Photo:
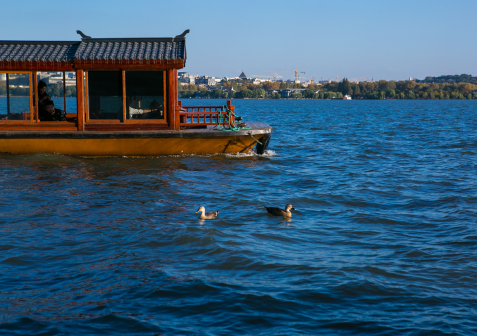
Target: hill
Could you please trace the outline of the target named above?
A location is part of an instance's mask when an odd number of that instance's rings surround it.
[[[477,77],[473,77],[472,75],[462,74],[460,75],[449,75],[434,77],[428,76],[423,80],[421,80],[415,79],[415,82],[420,83],[447,83],[451,84],[458,83],[477,83]]]

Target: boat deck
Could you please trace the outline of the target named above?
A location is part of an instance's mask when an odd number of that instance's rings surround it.
[[[103,139],[126,138],[184,138],[207,137],[220,137],[243,136],[258,135],[271,133],[272,129],[270,125],[266,123],[251,122],[247,122],[247,126],[251,129],[244,129],[236,131],[220,130],[216,130],[214,125],[209,125],[203,128],[186,129],[177,131],[175,130],[152,130],[130,131],[88,131],[84,132],[70,131],[0,131],[0,139],[46,139],[62,139],[66,138],[71,139]]]

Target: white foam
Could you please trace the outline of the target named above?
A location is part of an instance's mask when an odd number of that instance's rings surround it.
[[[271,157],[276,155],[276,152],[272,150],[266,150],[264,154],[262,155],[265,156]]]
[[[265,157],[271,157],[276,155],[275,151],[270,150],[266,150],[263,155],[259,155],[256,151],[252,151],[245,153],[230,153],[224,154],[228,157],[234,157],[238,158],[247,157],[252,157],[256,156]]]

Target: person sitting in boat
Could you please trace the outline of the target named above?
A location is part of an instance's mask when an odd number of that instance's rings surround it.
[[[51,100],[47,100],[44,102],[45,110],[43,113],[40,117],[40,121],[66,121],[66,113],[63,111],[54,107],[54,102]]]
[[[38,97],[39,109],[40,115],[41,115],[45,108],[45,103],[47,100],[51,100],[51,97],[46,93],[47,85],[44,81],[40,80],[38,84]]]
[[[133,98],[128,96],[126,98],[127,111],[126,109],[126,118],[129,119],[136,119],[141,117],[144,112],[143,109],[137,108],[135,108],[131,105],[133,105]],[[137,104],[137,99],[135,103]]]

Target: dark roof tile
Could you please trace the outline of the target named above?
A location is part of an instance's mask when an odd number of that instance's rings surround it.
[[[54,42],[42,42],[40,43],[36,41],[32,42],[26,41],[0,41],[0,61],[72,61],[77,48],[80,43],[78,42],[66,42],[62,43]]]
[[[0,61],[73,61],[74,59],[85,60],[174,60],[186,58],[185,47],[185,38],[148,38],[106,39],[100,39],[84,38],[81,42],[69,41],[0,41]]]
[[[90,59],[101,60],[154,60],[181,59],[185,59],[185,40],[179,41],[145,41],[142,39],[138,41],[95,41],[95,39],[84,39],[78,48],[75,55],[75,59],[86,60]]]

